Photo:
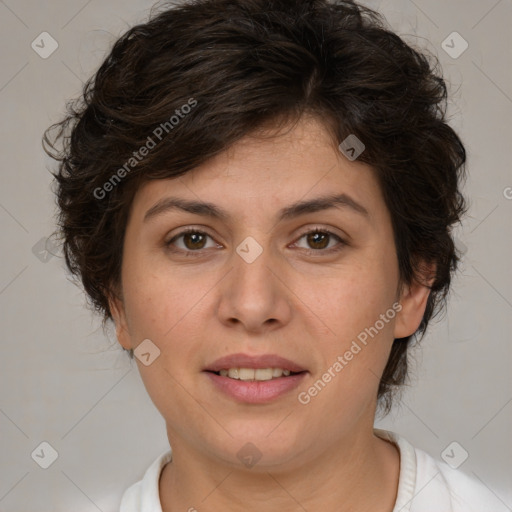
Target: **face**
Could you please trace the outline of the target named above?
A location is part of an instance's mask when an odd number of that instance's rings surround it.
[[[255,450],[245,445],[252,442],[263,456],[259,465],[301,464],[327,450],[336,443],[351,442],[372,432],[378,385],[394,339],[412,334],[420,323],[428,293],[423,286],[400,286],[397,260],[390,217],[372,169],[359,161],[349,161],[338,149],[320,122],[306,118],[274,138],[245,138],[230,149],[179,178],[148,182],[136,192],[127,225],[122,266],[122,300],[110,301],[119,341],[125,349],[135,348],[144,340],[151,340],[145,364],[136,359],[146,390],[166,421],[169,439],[174,452],[200,453],[212,460],[241,465],[240,450]],[[215,208],[179,208],[171,200],[207,203]],[[322,204],[311,202],[336,197],[339,201]]]

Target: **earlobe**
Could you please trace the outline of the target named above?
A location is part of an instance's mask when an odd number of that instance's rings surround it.
[[[430,287],[435,278],[431,277],[423,284],[414,279],[409,285],[404,285],[400,297],[400,303],[402,308],[396,317],[394,333],[394,338],[403,338],[411,335],[416,332],[421,323],[427,304],[428,299],[430,295]],[[432,276],[433,267],[428,267],[429,276]]]
[[[128,350],[132,348],[130,340],[129,332],[126,319],[126,316],[123,303],[118,297],[114,296],[110,296],[108,299],[110,311],[115,324],[117,340],[124,349]]]

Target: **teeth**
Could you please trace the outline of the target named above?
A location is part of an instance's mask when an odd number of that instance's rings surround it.
[[[237,370],[238,372],[238,378],[245,381],[250,380],[255,380],[255,369],[241,368]],[[230,377],[231,370],[229,370],[228,374]]]
[[[270,380],[273,378],[279,378],[283,376],[290,376],[290,371],[285,369],[277,368],[252,369],[248,368],[231,368],[229,369],[223,369],[218,373],[222,376],[245,381],[253,381],[251,380],[262,381]]]
[[[254,373],[254,379],[257,380],[271,380],[273,377],[273,369],[269,368],[265,368],[267,369],[256,369]]]
[[[233,368],[228,370],[228,376],[231,378],[235,379],[239,379],[240,378],[239,373],[239,369],[237,368]]]

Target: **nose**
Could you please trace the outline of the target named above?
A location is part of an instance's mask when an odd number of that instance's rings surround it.
[[[238,246],[232,259],[233,267],[224,280],[221,286],[220,302],[218,312],[220,320],[227,325],[237,325],[249,332],[261,332],[282,327],[291,319],[291,310],[290,289],[285,285],[286,273],[279,265],[278,259],[274,257],[271,250],[254,239],[247,238]]]

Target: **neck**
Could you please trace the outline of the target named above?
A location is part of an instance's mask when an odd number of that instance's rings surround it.
[[[173,448],[173,460],[163,468],[160,480],[160,498],[163,512],[172,512],[179,510],[208,512],[221,510],[232,511],[257,512],[264,510],[270,512],[294,512],[298,510],[322,510],[328,512],[392,512],[396,500],[399,472],[399,452],[394,445],[377,437],[370,431],[353,435],[325,453],[318,453],[316,458],[292,462],[285,467],[255,465],[250,469],[241,469],[206,456],[175,440],[170,444]]]

